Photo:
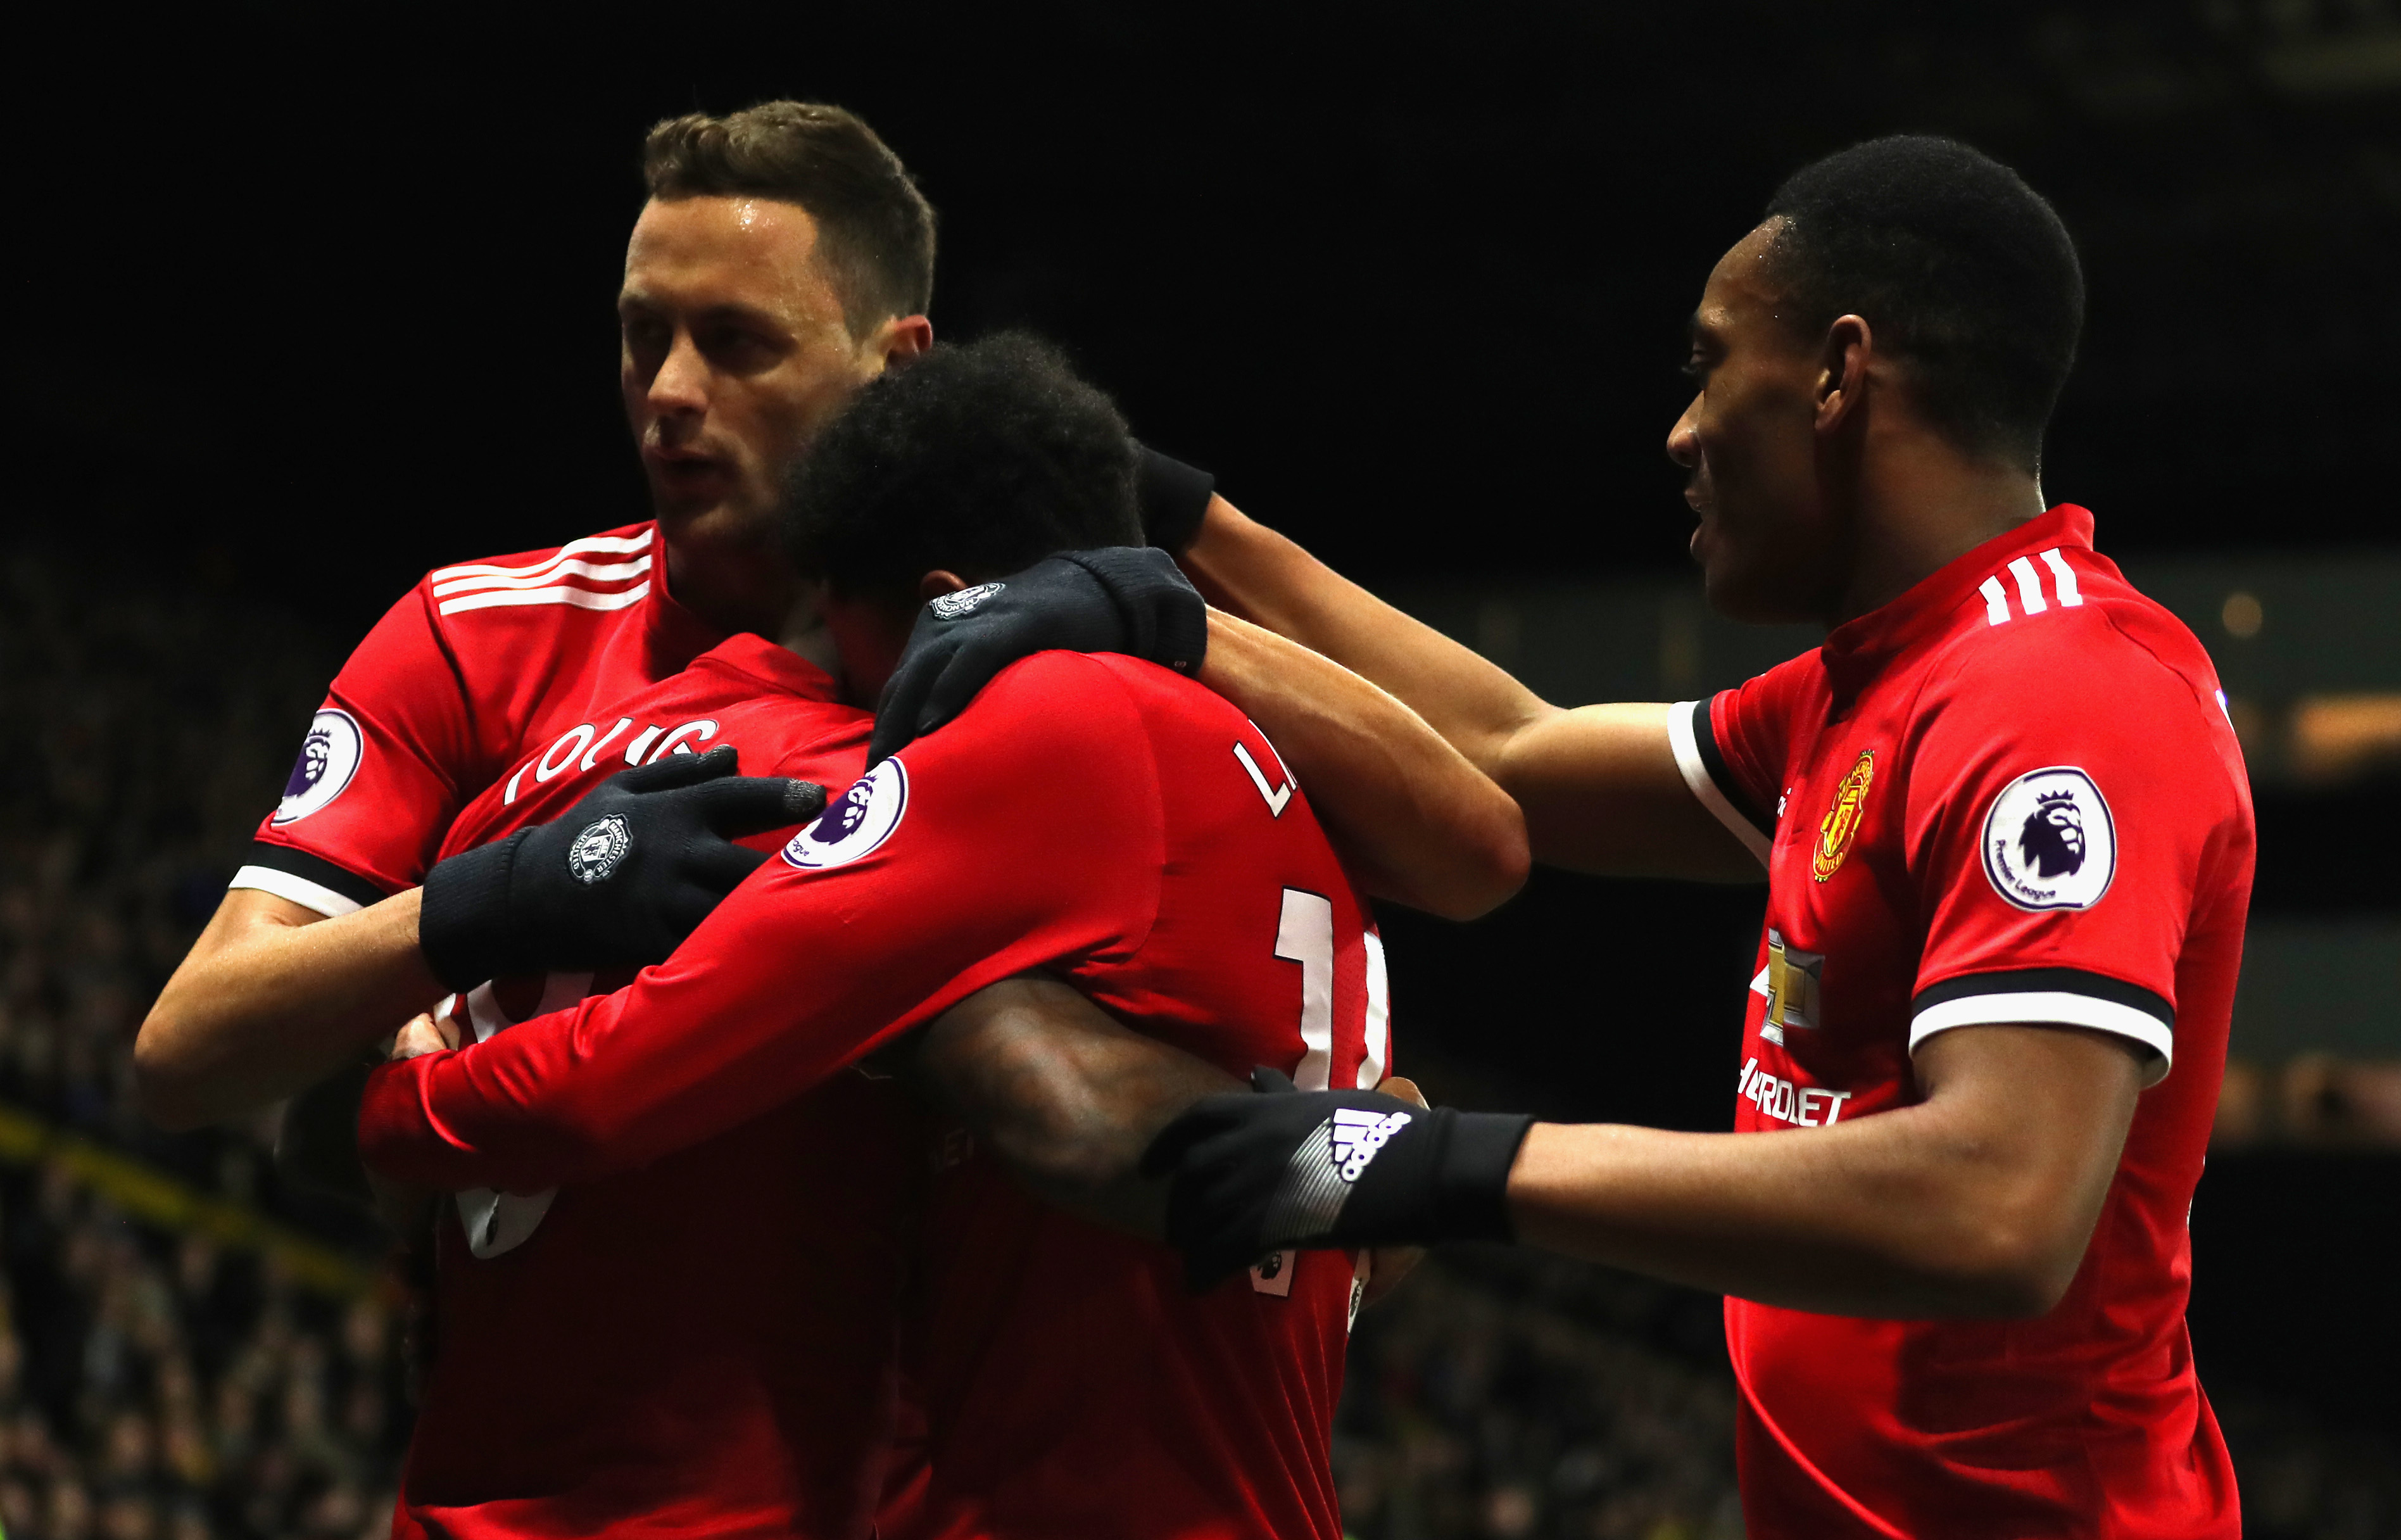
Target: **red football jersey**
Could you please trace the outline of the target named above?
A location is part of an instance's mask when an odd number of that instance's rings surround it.
[[[722,637],[666,595],[665,559],[653,523],[640,523],[540,551],[432,571],[385,615],[345,663],[310,726],[279,806],[261,825],[250,857],[230,886],[267,890],[330,916],[348,913],[418,883],[459,810],[512,766],[520,749],[597,715],[601,708],[676,672]]]
[[[899,1259],[921,1133],[898,1089],[846,1072],[707,1140],[612,1174],[539,1193],[459,1192],[437,1216],[439,1346],[401,1482],[401,1507],[427,1533],[458,1536],[554,1534],[748,1534],[853,1540],[873,1524],[877,1463],[892,1413]],[[605,777],[653,755],[731,742],[748,770],[847,785],[862,766],[871,719],[836,701],[833,681],[811,665],[753,636],[734,636],[675,676],[526,749],[497,783],[463,809],[440,850],[446,856],[558,816]],[[482,1038],[587,993],[589,974],[479,985],[455,1013]]]
[[[1381,946],[1304,798],[1267,740],[1224,700],[1167,671],[1120,656],[1043,653],[1004,672],[957,722],[880,765],[712,915],[676,956],[614,995],[528,1023],[478,1046],[383,1067],[369,1085],[362,1145],[380,1170],[427,1186],[533,1189],[628,1170],[744,1123],[989,983],[1040,966],[1059,971],[1112,1011],[1237,1075],[1260,1063],[1287,1067],[1304,1086],[1375,1084],[1388,1057]],[[972,1162],[951,1173],[931,1249],[921,1366],[932,1471],[910,1522],[940,1535],[1339,1536],[1327,1451],[1353,1293],[1353,1261],[1340,1253],[1302,1255],[1194,1299],[1173,1254],[1028,1203]]]
[[[1671,719],[1678,757],[1694,790],[1768,864],[1769,901],[1740,1071],[1737,1127],[1755,1132],[1849,1121],[1918,1100],[1909,1056],[1931,1034],[1979,1024],[2053,1024],[2122,1035],[2147,1061],[2147,1083],[2088,1253],[2063,1303],[2039,1320],[1897,1322],[1818,1315],[1730,1299],[1726,1327],[1740,1390],[1738,1444],[1747,1520],[1754,1535],[2231,1537],[2239,1527],[2232,1467],[2195,1372],[2184,1318],[2190,1270],[2187,1218],[2219,1091],[2256,844],[2246,775],[2209,658],[2190,632],[2092,549],[2090,514],[2064,505],[1967,554],[1886,606],[1833,631],[1823,647]]]

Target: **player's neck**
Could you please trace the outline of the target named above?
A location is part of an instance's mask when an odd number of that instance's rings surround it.
[[[2038,477],[2018,468],[1964,456],[1939,442],[1919,441],[1861,467],[1851,527],[1854,532],[1848,579],[1827,619],[1831,628],[1891,601],[1957,557],[2045,512]]]
[[[714,628],[726,633],[747,632],[779,639],[788,627],[797,591],[796,580],[770,537],[745,538],[714,531],[673,530],[662,520],[661,532],[666,554],[668,588],[675,600]]]

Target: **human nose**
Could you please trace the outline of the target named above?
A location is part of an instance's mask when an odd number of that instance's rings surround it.
[[[646,393],[652,409],[660,415],[705,412],[707,405],[707,364],[689,333],[679,330],[671,341],[668,350],[650,380]]]
[[[1696,467],[1700,456],[1697,425],[1701,396],[1697,393],[1672,426],[1666,444],[1667,454],[1673,462],[1688,470]]]

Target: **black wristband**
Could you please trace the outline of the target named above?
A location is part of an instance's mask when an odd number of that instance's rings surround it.
[[[1137,441],[1136,493],[1146,536],[1150,545],[1180,555],[1196,537],[1214,490],[1214,474],[1162,454]]]
[[[1445,1147],[1437,1160],[1435,1206],[1439,1234],[1447,1239],[1512,1243],[1516,1239],[1507,1203],[1508,1176],[1516,1155],[1534,1121],[1530,1115],[1447,1112]]]
[[[432,973],[448,989],[460,992],[501,974],[514,944],[508,930],[510,878],[515,851],[532,831],[528,830],[438,861],[428,873],[420,898],[419,946]]]

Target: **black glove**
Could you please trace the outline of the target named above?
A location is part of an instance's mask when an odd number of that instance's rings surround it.
[[[1196,673],[1204,658],[1207,636],[1206,604],[1164,551],[1147,547],[1110,547],[1061,553],[1008,578],[937,598],[922,612],[880,701],[869,758],[871,767],[958,715],[999,671],[1026,655],[1049,650],[1130,654],[1188,674]]]
[[[492,978],[539,971],[644,966],[665,960],[734,887],[768,858],[732,840],[818,817],[824,806],[823,787],[783,777],[736,777],[736,750],[724,745],[702,755],[674,754],[610,777],[559,818],[435,863],[423,884],[419,944],[433,972],[449,989],[463,990]]]
[[[1214,474],[1167,456],[1137,442],[1136,494],[1146,540],[1151,546],[1180,555],[1195,538],[1214,491]]]
[[[1145,1154],[1141,1169],[1146,1176],[1173,1176],[1166,1219],[1167,1239],[1185,1258],[1188,1286],[1197,1293],[1280,1249],[1432,1244],[1442,1241],[1513,1239],[1505,1203],[1508,1173],[1532,1118],[1426,1107],[1373,1091],[1299,1093],[1285,1074],[1261,1066],[1251,1077],[1255,1093],[1230,1093],[1203,1098],[1168,1125]]]

